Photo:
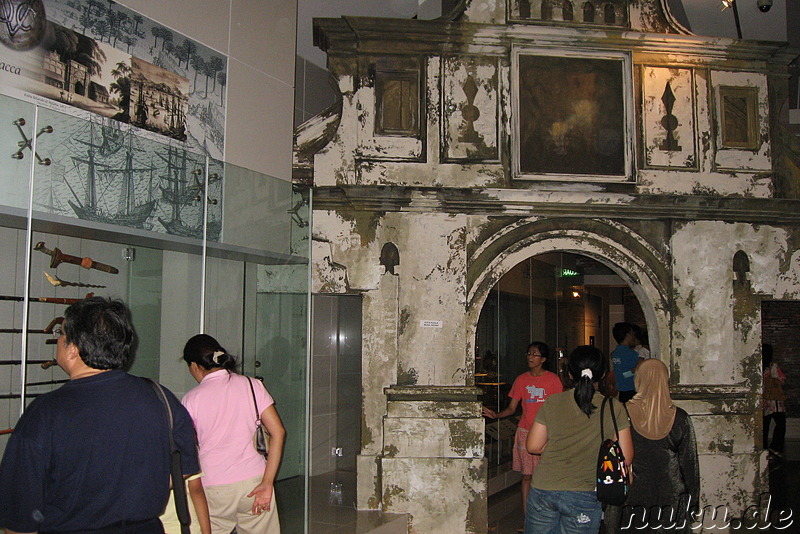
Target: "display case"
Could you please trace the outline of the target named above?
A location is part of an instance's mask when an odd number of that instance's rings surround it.
[[[52,362],[55,356],[54,330],[67,305],[90,294],[120,298],[129,305],[138,339],[130,373],[157,379],[180,397],[196,384],[180,357],[187,338],[202,331],[214,336],[239,360],[243,372],[261,378],[274,398],[287,429],[287,447],[277,483],[292,485],[279,501],[285,530],[302,533],[305,514],[308,331],[310,191],[293,189],[292,183],[242,168],[187,150],[186,144],[88,113],[75,115],[0,94],[0,159],[0,236],[0,337],[5,348],[0,357],[0,451],[5,449],[10,430],[32,399],[63,384],[68,376]]]

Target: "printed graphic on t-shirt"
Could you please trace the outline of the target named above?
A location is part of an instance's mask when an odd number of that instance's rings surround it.
[[[525,388],[528,392],[531,398],[525,400],[526,403],[543,403],[547,395],[545,388],[538,387],[530,385]]]

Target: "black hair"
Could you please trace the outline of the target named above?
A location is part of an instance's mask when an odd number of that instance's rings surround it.
[[[764,343],[762,346],[762,369],[766,370],[771,365],[773,357],[773,349],[772,345],[768,343]]]
[[[615,340],[620,345],[624,340],[628,333],[635,332],[635,328],[632,324],[624,322],[619,322],[614,325],[612,329],[612,334]]]
[[[530,351],[531,347],[536,347],[539,351],[542,357],[549,359],[549,355],[550,351],[549,347],[546,343],[538,341],[534,341],[529,344],[526,351]]]
[[[638,325],[632,325],[633,331],[636,338],[641,345],[648,346],[648,335],[646,330]]]
[[[206,334],[197,334],[187,341],[183,350],[183,358],[187,365],[194,363],[207,370],[223,368],[231,371],[235,370],[236,364],[236,359],[225,350],[214,337]]]
[[[63,326],[66,342],[75,345],[81,358],[86,365],[94,369],[107,370],[124,368],[130,357],[135,332],[131,322],[129,310],[122,300],[99,297],[92,297],[81,300],[70,306],[65,310]]]
[[[598,348],[588,345],[576,347],[571,353],[568,360],[569,371],[574,383],[574,398],[576,403],[583,412],[589,417],[596,407],[592,402],[595,391],[595,383],[599,382],[605,374],[606,359]],[[591,372],[591,378],[583,373],[587,369]]]
[[[543,364],[543,368],[548,369],[550,360],[550,351],[549,347],[546,343],[539,341],[534,341],[529,344],[526,350],[528,353],[532,347],[536,347],[539,351],[542,357],[545,358],[545,362]]]

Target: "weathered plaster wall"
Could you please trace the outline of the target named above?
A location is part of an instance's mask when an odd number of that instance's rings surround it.
[[[371,220],[363,221],[369,215],[357,212],[353,219],[331,212],[318,212],[314,221],[314,248],[320,251],[314,257],[314,290],[329,292],[381,290],[383,277],[397,277],[394,293],[383,297],[393,300],[397,313],[396,336],[397,383],[401,385],[445,385],[466,383],[467,370],[463,322],[463,312],[465,305],[465,250],[466,216],[436,213],[396,214],[374,215]],[[395,274],[389,273],[379,264],[380,250],[386,242],[394,243],[400,251],[400,265],[394,268]],[[365,317],[364,330],[382,331],[382,327]],[[422,321],[436,321],[432,327]]]
[[[353,185],[396,185],[430,187],[515,187],[510,180],[515,126],[512,113],[514,76],[511,59],[512,47],[577,48],[578,53],[600,48],[633,49],[634,73],[637,127],[641,140],[637,156],[641,168],[636,171],[635,192],[642,194],[723,195],[769,198],[775,193],[770,145],[768,66],[764,59],[751,61],[754,72],[738,72],[720,67],[740,68],[743,63],[734,59],[739,42],[721,38],[673,37],[671,41],[648,35],[646,43],[630,34],[581,42],[581,35],[544,28],[515,27],[513,44],[509,44],[504,33],[487,30],[480,38],[489,44],[482,47],[491,55],[481,55],[479,49],[458,55],[427,55],[423,67],[425,81],[422,103],[423,133],[417,137],[375,135],[376,93],[370,73],[361,71],[354,63],[335,56],[330,61],[331,70],[338,73],[338,85],[343,97],[341,123],[357,127],[338,128],[329,144],[315,155],[314,164],[316,186]],[[756,116],[759,144],[754,150],[722,147],[720,115],[720,87],[753,88],[758,94]],[[669,114],[663,99],[667,82],[677,99],[670,110],[677,120],[675,134],[680,150],[663,150],[665,116]],[[476,142],[461,142],[466,124],[462,111],[465,105],[474,106]],[[579,184],[547,183],[549,190],[587,189],[593,180],[584,180]],[[473,98],[464,97],[471,82],[475,82]],[[775,51],[753,51],[753,55],[767,56]]]
[[[700,456],[703,502],[712,505],[727,504],[731,510],[740,511],[757,502],[757,493],[765,489],[766,459],[761,449],[760,370],[761,300],[775,298],[799,298],[798,265],[791,261],[797,250],[796,231],[778,227],[711,221],[697,221],[678,225],[671,240],[674,274],[673,375],[680,384],[685,400],[680,404],[693,415]],[[733,259],[738,250],[746,253],[749,260],[749,271],[736,273]]]
[[[657,0],[631,3],[629,30],[580,28],[505,17],[505,1],[472,0],[458,23],[359,19],[317,21],[319,34],[343,97],[339,122],[329,115],[298,130],[296,168],[315,179],[314,289],[327,292],[360,291],[364,296],[364,353],[362,449],[358,466],[358,507],[409,512],[414,532],[484,532],[485,491],[480,424],[472,384],[475,327],[486,296],[500,278],[523,260],[544,252],[565,251],[589,256],[611,268],[630,285],[646,316],[653,355],[670,363],[675,398],[696,420],[705,502],[741,512],[765,486],[765,462],[760,450],[759,387],[760,301],[765,298],[800,298],[800,206],[795,201],[775,201],[770,100],[786,54],[778,44],[701,38],[686,34]],[[600,176],[515,176],[517,108],[513,54],[519,49],[559,51],[570,57],[596,49],[630,54],[633,80],[625,89],[634,116],[625,135],[636,156],[631,176],[616,179]],[[379,136],[375,66],[400,56],[405,66],[418,61],[420,130]],[[719,92],[723,86],[754,92],[755,145],[746,149],[722,146]],[[392,273],[380,263],[381,249],[387,243],[396,244],[400,257]],[[750,271],[743,270],[741,253],[735,270],[733,256],[742,250]]]
[[[792,257],[796,255],[797,242],[794,233],[783,228],[705,221],[680,224],[671,240],[673,253],[675,316],[673,329],[674,333],[675,367],[683,384],[746,384],[752,387],[760,387],[760,300],[756,298],[746,302],[745,310],[735,313],[733,257],[740,249],[747,254],[750,262],[749,293],[764,298],[799,298],[800,286],[796,284],[798,274],[796,261],[792,266]]]
[[[430,458],[425,460],[392,458],[384,461],[385,465],[387,484],[383,497],[384,505],[393,511],[410,513],[411,517],[411,534],[464,532],[469,533],[486,532],[485,480],[486,476],[485,460],[470,460],[455,462],[445,459]],[[436,482],[435,487],[430,486],[432,481]],[[463,486],[467,491],[460,491]]]
[[[503,24],[506,20],[506,16],[504,2],[501,0],[481,0],[479,1],[470,1],[466,2],[466,7],[464,13],[461,18],[466,22],[490,24]]]
[[[438,515],[429,508],[435,503],[418,495],[438,495],[455,487],[470,488],[478,484],[475,496],[450,502],[451,521],[462,521],[485,508],[485,479],[473,480],[474,475],[461,481],[462,471],[483,473],[483,427],[476,395],[453,405],[433,401],[439,390],[388,409],[384,390],[391,386],[430,386],[465,385],[474,363],[467,359],[465,331],[466,216],[435,213],[362,212],[355,211],[319,211],[314,218],[313,290],[331,292],[359,291],[363,294],[362,349],[362,423],[361,452],[358,459],[358,507],[409,513],[418,517],[417,532],[449,532],[453,530],[430,530],[427,522]],[[399,264],[389,268],[380,264],[381,250],[386,243],[393,243],[399,251]],[[405,471],[410,461],[420,476],[410,477]],[[440,470],[440,476],[430,477],[430,469]],[[434,402],[435,409],[419,407]],[[451,528],[448,523],[438,525],[442,529]]]
[[[499,159],[498,99],[508,96],[500,94],[499,75],[509,76],[508,68],[501,70],[497,59],[490,59],[472,67],[468,73],[461,63],[430,57],[425,66],[425,74],[429,82],[425,87],[425,139],[380,135],[374,133],[376,106],[375,90],[368,75],[361,78],[343,73],[338,79],[338,86],[343,98],[341,122],[358,127],[339,129],[335,132],[333,141],[315,155],[314,167],[327,169],[322,175],[315,174],[315,186],[348,184],[367,185],[399,185],[445,187],[467,187],[499,185],[503,183],[503,174]],[[463,85],[470,72],[483,81],[477,90],[475,101],[478,111],[477,133],[484,141],[482,152],[492,154],[485,165],[465,167],[459,161],[473,160],[474,147],[461,145],[454,141],[444,148],[440,139],[440,83],[444,83],[450,90],[448,97],[457,101],[446,106],[450,113],[460,112],[459,104],[463,99]],[[457,138],[460,120],[451,120],[451,130],[445,134],[446,140]],[[331,70],[348,68],[351,64],[331,61]],[[508,83],[501,85],[507,92]]]

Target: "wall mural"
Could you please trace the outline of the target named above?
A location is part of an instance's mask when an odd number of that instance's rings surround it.
[[[51,161],[50,165],[37,165],[33,193],[35,211],[198,239],[203,235],[203,206],[206,201],[208,214],[208,239],[219,240],[222,226],[222,161],[209,159],[208,187],[205,191],[205,175],[206,157],[179,146],[157,142],[139,135],[131,128],[114,120],[96,115],[88,120],[47,109],[40,109],[39,122],[52,128],[52,132],[38,137],[37,154]],[[0,96],[3,106],[11,99]]]
[[[43,4],[48,21],[37,45],[23,49],[9,45],[0,48],[0,92],[40,105],[39,123],[53,127],[45,136],[38,137],[37,159],[47,159],[47,169],[37,168],[37,177],[34,203],[37,210],[86,220],[196,238],[202,237],[203,204],[209,205],[209,239],[220,239],[224,138],[227,57],[111,1],[45,0]],[[204,191],[206,157],[211,158],[208,191]],[[17,128],[26,139],[34,135],[18,124]],[[15,31],[32,25],[16,24]]]

